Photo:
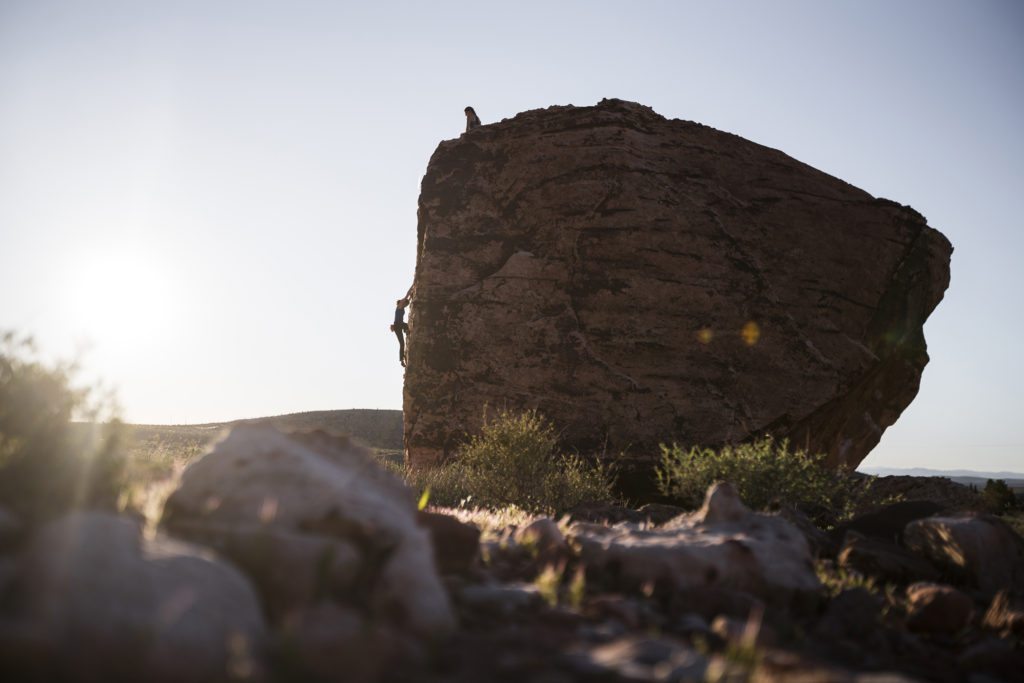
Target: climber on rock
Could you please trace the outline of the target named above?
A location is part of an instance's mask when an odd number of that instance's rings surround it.
[[[466,132],[468,132],[475,128],[480,126],[481,122],[472,106],[468,106],[464,109],[467,120]]]
[[[394,322],[390,328],[397,336],[399,344],[399,358],[401,364],[404,368],[406,364],[405,349],[405,335],[409,329],[408,324],[404,321],[405,309],[410,303],[408,295],[405,297],[396,301],[396,306],[394,318]]]

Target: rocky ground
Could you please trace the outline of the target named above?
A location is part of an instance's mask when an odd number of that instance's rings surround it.
[[[824,681],[1016,681],[1024,670],[1024,541],[997,518],[959,510],[947,497],[899,502],[826,533],[791,507],[761,514],[747,510],[727,483],[712,487],[701,510],[687,511],[660,504],[633,509],[591,506],[556,521],[515,511],[417,510],[413,494],[357,446],[321,433],[286,435],[264,425],[241,426],[185,472],[155,526],[133,516],[81,511],[28,531],[10,514],[0,513],[0,677],[6,681],[563,681],[819,680]]]

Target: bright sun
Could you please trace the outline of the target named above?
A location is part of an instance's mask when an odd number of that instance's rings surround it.
[[[109,350],[149,345],[157,341],[173,319],[171,312],[175,299],[172,283],[165,268],[153,255],[143,251],[119,250],[84,253],[69,270],[68,295],[71,316],[76,330],[93,342]]]

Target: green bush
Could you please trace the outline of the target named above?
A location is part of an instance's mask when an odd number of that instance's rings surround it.
[[[988,479],[984,488],[981,494],[984,507],[989,512],[995,514],[1003,514],[1011,511],[1016,507],[1017,501],[1016,496],[1012,489],[1008,486],[1004,480],[998,480]]]
[[[830,470],[824,463],[825,455],[790,450],[788,442],[766,437],[750,443],[726,446],[717,451],[698,447],[685,450],[676,445],[662,447],[661,461],[656,471],[659,491],[684,506],[694,508],[700,506],[709,486],[718,481],[727,481],[733,484],[745,504],[752,509],[763,510],[776,500],[798,507],[818,522],[828,526],[850,515],[869,493],[870,487],[853,481],[846,472]]]
[[[0,506],[10,510],[24,523],[31,526],[77,507],[115,509],[122,490],[124,463],[119,450],[119,426],[116,421],[104,427],[94,425],[100,408],[89,399],[89,391],[71,387],[75,367],[68,365],[47,366],[37,360],[30,340],[17,339],[11,332],[0,335]],[[86,421],[81,423],[71,422],[76,417]]]
[[[439,467],[406,470],[407,481],[420,491],[429,488],[430,504],[445,506],[475,506],[496,509],[512,505],[531,512],[550,514],[563,512],[583,502],[607,502],[613,500],[612,474],[607,467],[590,463],[580,456],[558,454],[555,428],[535,411],[520,413],[502,411],[492,418],[485,418],[481,433],[462,447],[453,461]]]

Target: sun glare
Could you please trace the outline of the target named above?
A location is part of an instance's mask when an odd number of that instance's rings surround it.
[[[166,329],[172,318],[171,313],[175,299],[172,284],[166,270],[156,258],[142,251],[116,250],[118,251],[83,253],[69,270],[68,301],[76,330],[90,341],[109,350],[153,344]]]

